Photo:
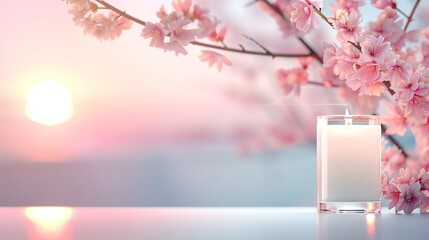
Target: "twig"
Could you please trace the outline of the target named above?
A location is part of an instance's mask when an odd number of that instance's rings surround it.
[[[261,0],[253,0],[245,4],[245,7],[249,7],[258,2],[259,1]]]
[[[409,26],[409,25],[413,19],[414,14],[417,8],[419,3],[420,3],[420,0],[416,0],[416,1],[410,14],[407,20],[407,22],[404,28],[404,32],[406,32]]]
[[[275,56],[275,55],[260,43],[251,37],[248,36],[243,34],[242,36],[246,38],[254,43],[258,46],[266,52],[264,53],[271,55],[274,60]]]
[[[312,4],[313,9],[321,18],[333,28],[334,28],[334,27],[333,23],[329,21],[329,19],[320,11],[322,10],[317,8],[313,5]]]
[[[325,87],[325,85],[323,83],[319,82],[311,81],[307,81],[307,84],[319,86],[321,86]],[[335,85],[331,86],[334,87],[338,87]]]
[[[205,47],[226,51],[240,53],[248,54],[252,55],[267,56],[275,57],[292,58],[306,57],[313,56],[310,54],[290,54],[274,53],[268,54],[264,51],[255,51],[247,50],[241,45],[239,45],[241,49],[235,48],[229,48],[231,47],[226,48],[222,46],[214,45],[197,41],[190,42],[190,43],[197,46],[199,46]]]
[[[384,81],[383,83],[386,87],[391,95],[393,96],[395,93],[395,91],[391,89],[391,85],[389,81]]]
[[[97,2],[102,5],[108,9],[109,9],[115,12],[132,21],[141,25],[145,26],[146,22],[128,14],[124,11],[122,11],[112,5],[108,3],[103,0],[94,0]]]
[[[408,15],[398,8],[395,8],[398,12],[402,14],[404,17],[408,19],[410,17]]]
[[[349,43],[355,47],[361,52],[362,52],[362,49],[360,45],[354,42],[350,41],[347,42]]]

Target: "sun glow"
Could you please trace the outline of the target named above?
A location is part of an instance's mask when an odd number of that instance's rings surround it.
[[[61,231],[65,224],[69,221],[73,214],[73,210],[71,208],[63,207],[29,207],[25,209],[25,214],[27,218],[38,226],[42,230],[49,232],[56,232]]]
[[[50,80],[37,83],[31,88],[27,96],[25,110],[27,117],[36,122],[48,126],[53,126],[65,122],[70,119],[73,113],[73,109],[72,96],[68,88],[63,84]]]

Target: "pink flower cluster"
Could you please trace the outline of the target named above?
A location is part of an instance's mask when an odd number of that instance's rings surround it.
[[[185,47],[197,39],[206,38],[211,41],[217,43],[223,43],[227,30],[225,26],[221,26],[219,20],[215,17],[209,15],[209,11],[196,4],[192,4],[191,0],[176,0],[172,2],[173,8],[173,12],[167,12],[163,5],[157,13],[159,21],[154,23],[142,21],[138,23],[145,25],[140,35],[144,38],[150,39],[150,46],[163,49],[165,51],[171,51],[175,52],[176,56],[180,54],[187,55]],[[101,12],[105,8],[100,8],[100,2],[88,0],[66,0],[66,3],[70,5],[69,13],[73,15],[73,19],[76,24],[84,28],[85,34],[90,34],[101,40],[113,40],[120,36],[123,30],[129,29],[133,23],[119,11],[109,10]],[[200,56],[200,60],[208,62],[209,66],[216,65],[219,72],[223,65],[231,65],[231,61],[221,54],[214,51],[204,50]]]
[[[196,4],[192,4],[191,0],[177,0],[172,2],[174,10],[168,14],[163,5],[157,13],[159,20],[157,23],[147,22],[141,34],[142,37],[151,39],[150,46],[163,49],[165,51],[174,51],[176,55],[182,54],[186,56],[187,52],[185,46],[199,38],[208,38],[210,41],[223,43],[226,32],[226,27],[221,27],[220,22],[217,18],[209,15],[209,11]],[[205,50],[199,58],[203,61],[207,61],[210,66],[216,64],[220,72],[223,64],[231,66],[231,62],[224,56],[216,52]]]
[[[382,190],[384,198],[390,201],[389,205],[389,209],[395,208],[395,212],[403,211],[407,214],[412,213],[416,208],[420,208],[421,212],[429,212],[429,172],[423,168],[416,172],[412,172],[409,167],[400,169],[399,175],[389,180],[384,174],[382,181]]]
[[[125,18],[117,13],[110,11],[106,14],[98,12],[98,6],[94,3],[88,0],[66,0],[66,2],[72,6],[68,12],[74,16],[73,21],[78,25],[84,28],[84,33],[92,35],[101,40],[113,40],[120,36],[123,30],[129,29],[133,23],[129,19]]]
[[[293,2],[291,6],[295,9],[291,12],[290,17],[290,21],[294,23],[296,23],[296,28],[300,30],[300,31],[307,32],[310,28],[310,26],[318,27],[318,21],[317,12],[316,14],[314,8],[316,8],[320,9],[323,5],[323,0],[299,0]]]

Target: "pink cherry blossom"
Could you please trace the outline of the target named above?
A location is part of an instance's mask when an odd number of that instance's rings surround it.
[[[177,57],[180,54],[186,55],[188,54],[186,50],[183,46],[183,45],[176,41],[171,41],[169,42],[165,42],[163,46],[164,52],[169,51],[174,52]]]
[[[109,14],[109,19],[112,21],[110,27],[110,39],[112,40],[120,36],[123,30],[126,30],[131,28],[132,24],[132,22],[128,19],[112,11]]]
[[[214,31],[210,34],[209,39],[214,42],[223,42],[227,31],[227,29],[224,25],[220,30],[219,32]]]
[[[376,96],[380,96],[381,92],[385,90],[385,87],[379,78],[380,66],[377,62],[372,61],[368,62],[362,63],[360,67],[354,72],[352,76],[346,79],[346,83],[351,89],[356,90],[360,89],[360,94],[363,95],[363,94],[371,96],[375,95]]]
[[[409,118],[410,122],[415,123],[422,123],[426,121],[427,121],[429,113],[429,99],[426,97],[417,95],[413,95],[415,96],[406,104],[405,113],[405,117]]]
[[[396,96],[398,99],[404,102],[409,102],[415,95],[422,96],[426,96],[429,92],[429,86],[423,81],[427,78],[428,74],[429,76],[428,71],[426,71],[421,65],[418,70],[412,74],[409,80],[410,81],[402,81],[400,85],[394,89],[397,91]]]
[[[373,6],[380,9],[384,9],[389,6],[393,8],[396,8],[396,1],[394,0],[371,0]]]
[[[388,165],[392,162],[396,162],[398,158],[399,158],[402,156],[402,152],[398,147],[394,146],[389,146],[391,147],[384,147],[381,156],[381,165],[384,167],[382,168],[387,168],[391,167]]]
[[[380,14],[375,22],[369,22],[367,26],[365,27],[365,31],[367,35],[371,35],[375,37],[380,37],[381,35],[384,39],[384,42],[389,42],[393,45],[396,45],[401,38],[404,34],[402,27],[403,23],[403,20],[398,18],[396,11],[390,7],[388,7]],[[396,46],[397,50],[401,46]]]
[[[294,93],[297,97],[300,93],[301,85],[307,83],[308,77],[308,72],[301,68],[294,68],[292,69],[287,69],[289,70],[281,69],[277,70],[276,75],[279,83],[285,95],[286,94]]]
[[[385,57],[386,53],[390,48],[390,43],[388,42],[384,42],[384,37],[382,36],[375,37],[370,35],[365,38],[361,45],[362,49],[362,53],[359,59],[361,63],[370,62],[372,61],[376,63],[383,64],[385,61]]]
[[[169,33],[170,42],[177,42],[183,46],[185,46],[191,42],[195,40],[196,35],[198,34],[198,30],[196,29],[185,29],[186,26],[192,22],[189,20],[178,20],[176,21],[172,21],[167,24],[165,28]]]
[[[428,172],[423,168],[422,168],[419,173],[418,178],[417,176],[417,180],[421,185],[421,187],[422,191],[427,190],[429,190],[429,172]]]
[[[397,147],[393,145],[393,146],[388,147],[383,149],[382,154],[381,160],[383,171],[387,173],[390,176],[394,176],[400,168],[403,168],[405,164],[405,159],[403,155],[401,150]]]
[[[408,81],[411,69],[411,65],[406,63],[404,60],[400,59],[391,59],[387,61],[386,60],[386,64],[387,72],[383,75],[383,79],[390,80],[392,88],[399,87],[402,81],[406,82]]]
[[[380,101],[378,97],[363,95],[359,95],[359,93],[346,86],[342,86],[338,88],[338,97],[339,101],[349,103],[353,108],[353,112],[357,114],[369,114],[373,113],[378,106],[379,102]]]
[[[358,7],[362,6],[366,3],[365,2],[364,0],[336,0],[336,4],[329,6],[333,8],[334,12],[339,9],[343,9],[347,11],[349,13],[356,11],[358,11]]]
[[[321,68],[320,71],[320,77],[324,84],[324,86],[328,87],[339,86],[343,84],[343,81],[338,78],[339,77],[335,75],[333,71],[333,70],[332,66],[331,68]]]
[[[362,95],[375,96],[380,97],[382,93],[387,89],[381,79],[378,79],[378,81],[369,82],[364,84],[361,88],[359,92],[361,96]]]
[[[73,21],[78,25],[82,25],[80,24],[84,21],[85,17],[87,14],[91,9],[91,3],[89,0],[85,0],[73,1],[67,0],[69,1],[65,1],[69,4],[72,4],[68,12],[72,15],[73,15]]]
[[[142,31],[141,36],[147,39],[147,38],[151,38],[150,45],[151,47],[162,48],[164,47],[164,39],[166,35],[167,31],[165,30],[163,25],[160,23],[156,23],[154,24],[150,22],[146,22],[146,24],[143,30]]]
[[[191,4],[192,4],[191,0],[184,0],[182,3],[182,0],[176,0],[172,2],[173,7],[176,11],[177,12],[182,14],[187,17],[190,12]]]
[[[175,12],[167,13],[164,6],[162,5],[159,10],[156,14],[160,20],[160,23],[164,25],[166,25],[170,22],[180,20],[178,19],[182,19],[182,17],[177,14],[179,13]]]
[[[207,17],[200,19],[198,22],[198,26],[199,32],[197,36],[199,38],[204,38],[210,36],[214,33],[216,33],[216,28],[220,22],[219,21],[217,18],[214,18]]]
[[[410,122],[417,123],[425,123],[429,115],[429,101],[428,97],[429,91],[429,85],[426,83],[429,75],[429,71],[420,65],[416,70],[411,76],[408,82],[402,81],[399,87],[395,88],[396,94],[394,95],[396,99],[402,103],[405,107],[405,117],[409,118]]]
[[[204,8],[203,8],[198,5],[195,4],[193,10],[192,18],[200,21],[204,19],[209,18],[209,14],[208,16],[209,10]]]
[[[297,60],[300,64],[303,69],[307,69],[309,66],[314,60],[314,58],[312,57],[301,57],[303,58],[298,58]]]
[[[395,178],[395,182],[396,182],[399,184],[411,184],[411,183],[416,181],[416,176],[414,176],[414,175],[409,167],[408,167],[404,169],[400,169],[399,175]]]
[[[386,106],[388,113],[381,115],[381,119],[383,123],[389,126],[386,131],[387,134],[397,134],[401,136],[403,136],[405,133],[407,129],[407,118],[405,118],[403,107],[392,103],[387,103]]]
[[[291,14],[290,21],[296,23],[296,27],[301,31],[306,32],[308,31],[311,25],[315,27],[318,27],[318,20],[315,12],[313,8],[313,7],[320,8],[323,6],[323,0],[298,0],[291,4],[294,9]]]
[[[398,188],[397,187],[397,183],[392,181],[389,181],[389,182],[385,188],[385,193],[383,197],[387,200],[390,200],[388,207],[390,209],[394,208],[398,203],[400,198],[400,192]],[[399,212],[396,210],[395,208],[396,212]]]
[[[208,50],[203,50],[202,53],[201,57],[200,55],[200,60],[204,62],[207,61],[210,67],[215,64],[217,65],[217,68],[219,72],[221,71],[223,63],[224,64],[229,66],[233,65],[232,64],[229,59],[222,55],[216,52]]]
[[[337,35],[337,39],[342,42],[347,41],[357,42],[358,36],[361,32],[362,28],[358,26],[359,24],[362,20],[359,13],[355,11],[350,13],[345,12],[344,14],[343,9],[338,9],[336,13],[338,15],[333,21],[333,23],[335,27],[338,31]]]
[[[334,67],[334,74],[338,76],[341,80],[351,80],[353,77],[355,71],[355,67],[357,62],[360,55],[360,51],[356,48],[350,44],[348,44],[340,48],[337,48],[336,55],[336,63]]]
[[[337,64],[336,54],[336,50],[338,47],[334,44],[326,44],[324,51],[323,58],[323,67],[327,68],[335,66],[336,62]]]
[[[89,21],[85,23],[84,30],[85,33],[90,34],[101,40],[113,40],[120,36],[122,32],[122,30],[129,29],[132,25],[131,21],[112,11],[111,11],[108,16],[104,15],[105,14],[100,13],[93,15]]]
[[[414,211],[413,210],[421,206],[422,202],[423,195],[420,190],[421,190],[421,186],[419,182],[414,182],[410,184],[406,183],[402,184],[398,184],[397,188],[400,191],[399,200],[397,204],[396,209],[397,212],[403,210],[406,214],[410,214]]]

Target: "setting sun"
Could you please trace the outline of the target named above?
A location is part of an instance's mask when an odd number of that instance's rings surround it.
[[[27,117],[36,122],[48,126],[53,126],[64,122],[70,119],[73,113],[73,109],[72,96],[68,88],[63,84],[53,81],[44,81],[38,83],[31,88],[27,96],[25,111]]]

